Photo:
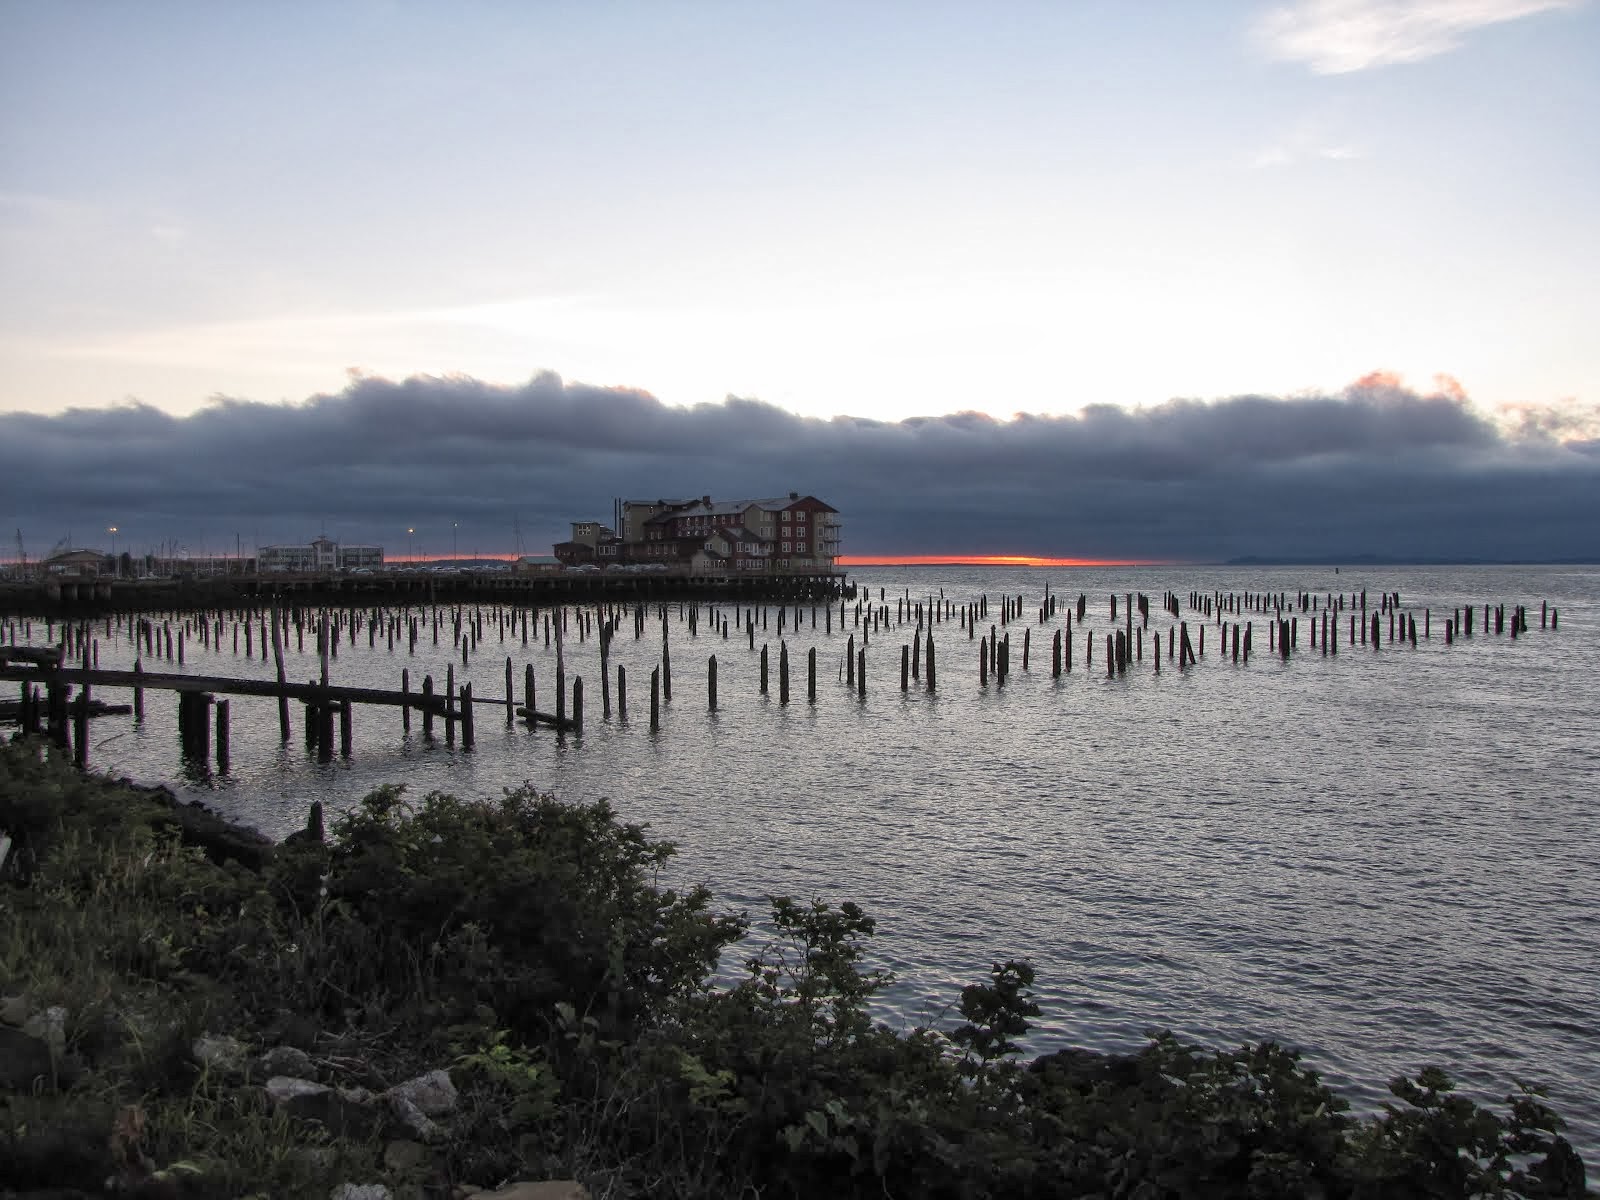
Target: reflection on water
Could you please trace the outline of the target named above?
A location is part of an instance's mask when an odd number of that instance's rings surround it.
[[[728,904],[758,913],[772,892],[858,901],[879,920],[876,954],[900,976],[883,1016],[906,1022],[938,1016],[997,959],[1028,956],[1037,964],[1043,1014],[1033,1044],[1126,1048],[1157,1026],[1221,1045],[1270,1036],[1304,1048],[1314,1065],[1370,1104],[1388,1076],[1435,1062],[1496,1097],[1517,1077],[1546,1082],[1591,1161],[1600,1151],[1600,1029],[1592,982],[1600,976],[1600,874],[1596,873],[1600,571],[1579,568],[1177,569],[1006,571],[937,567],[857,571],[875,600],[991,597],[982,632],[999,622],[999,595],[1022,596],[1007,683],[979,686],[978,645],[953,619],[934,625],[939,688],[899,690],[900,655],[913,623],[870,634],[865,699],[843,682],[846,637],[862,630],[807,607],[786,637],[794,670],[790,704],[778,703],[776,609],[750,646],[730,609],[727,638],[703,610],[697,637],[671,610],[673,698],[649,731],[649,674],[661,651],[661,622],[624,620],[611,659],[628,672],[628,718],[601,716],[597,642],[568,629],[567,673],[585,678],[587,725],[581,737],[505,726],[503,711],[480,707],[474,751],[402,731],[398,710],[357,709],[353,758],[319,766],[299,735],[280,745],[273,701],[234,697],[231,773],[178,776],[174,701],[150,692],[145,722],[96,721],[91,759],[104,770],[178,782],[227,813],[278,835],[300,824],[313,798],[337,810],[382,782],[486,796],[527,781],[572,801],[610,796],[623,815],[680,844],[676,876],[708,882]],[[1214,623],[1200,664],[1182,673],[1152,652],[1115,680],[1103,670],[1110,593],[1148,593],[1153,632],[1172,624],[1158,603],[1163,592],[1358,591],[1398,591],[1408,612],[1432,608],[1432,635],[1415,648],[1352,646],[1343,627],[1337,658],[1306,647],[1286,662],[1266,653],[1266,617],[1253,614],[1255,655],[1247,667],[1222,660]],[[484,639],[464,667],[446,622],[416,647],[345,643],[331,669],[335,682],[396,688],[402,667],[443,680],[448,665],[481,696],[504,696],[505,657],[536,666],[540,709],[553,709],[554,649],[485,608]],[[1051,678],[1050,637],[1066,615],[1037,624],[1046,581],[1065,600],[1088,594],[1088,630],[1076,624],[1073,673]],[[271,663],[234,654],[229,626],[215,651],[188,641],[186,671],[271,678]],[[1519,640],[1481,633],[1482,604],[1530,605],[1532,630]],[[1462,604],[1477,603],[1480,633],[1445,646],[1443,617]],[[101,632],[101,666],[130,664],[130,644]],[[315,676],[314,637],[302,655],[290,641],[290,679]],[[806,703],[805,651],[818,647],[818,701]],[[706,659],[718,656],[718,711],[707,710]],[[759,693],[759,647],[772,645],[770,692]],[[1538,628],[1543,600],[1560,608],[1559,632]],[[1020,669],[1022,630],[1032,630],[1030,669]]]

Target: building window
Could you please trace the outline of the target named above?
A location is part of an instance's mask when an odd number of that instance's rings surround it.
[[[781,515],[781,521],[784,523],[788,523],[792,517],[788,511],[784,511]]]

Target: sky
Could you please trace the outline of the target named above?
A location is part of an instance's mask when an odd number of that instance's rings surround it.
[[[403,528],[469,530],[478,550],[545,549],[571,519],[607,515],[614,495],[814,493],[841,508],[852,553],[1011,553],[1199,558],[1330,551],[1530,558],[1600,555],[1600,119],[1600,4],[1583,0],[1290,0],[1286,2],[905,4],[360,2],[253,5],[0,0],[0,516],[34,557],[61,541],[100,545],[114,524],[133,548],[304,540],[320,530],[391,543]],[[1335,486],[1339,504],[1286,504],[1273,497]],[[1363,520],[1381,501],[1409,514],[1388,530]]]

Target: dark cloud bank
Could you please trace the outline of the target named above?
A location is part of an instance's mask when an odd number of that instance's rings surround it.
[[[1021,415],[1003,422],[972,413],[888,423],[853,418],[807,419],[750,399],[673,409],[643,392],[571,384],[547,373],[515,388],[460,377],[358,378],[346,390],[294,406],[223,400],[181,419],[147,406],[0,416],[0,505],[10,557],[12,525],[23,529],[31,556],[70,534],[77,544],[106,545],[106,526],[118,525],[120,546],[140,551],[172,541],[216,553],[261,542],[306,540],[320,529],[345,540],[374,540],[401,555],[414,525],[419,553],[448,554],[453,520],[460,552],[510,552],[519,520],[527,552],[547,552],[572,518],[609,517],[612,496],[817,494],[842,510],[847,554],[1021,554],[1216,561],[1239,557],[1334,559],[1366,554],[1414,560],[1600,560],[1600,442],[1549,414],[1527,414],[1514,429],[1489,422],[1456,396],[1423,394],[1369,379],[1338,395],[1285,398],[1245,396],[1214,402],[1175,401],[1135,412],[1101,405],[1067,417]]]

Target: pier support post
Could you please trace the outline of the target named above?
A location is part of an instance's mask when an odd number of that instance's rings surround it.
[[[221,699],[216,702],[215,711],[215,731],[216,767],[219,774],[226,774],[230,771],[231,759],[230,700]]]

